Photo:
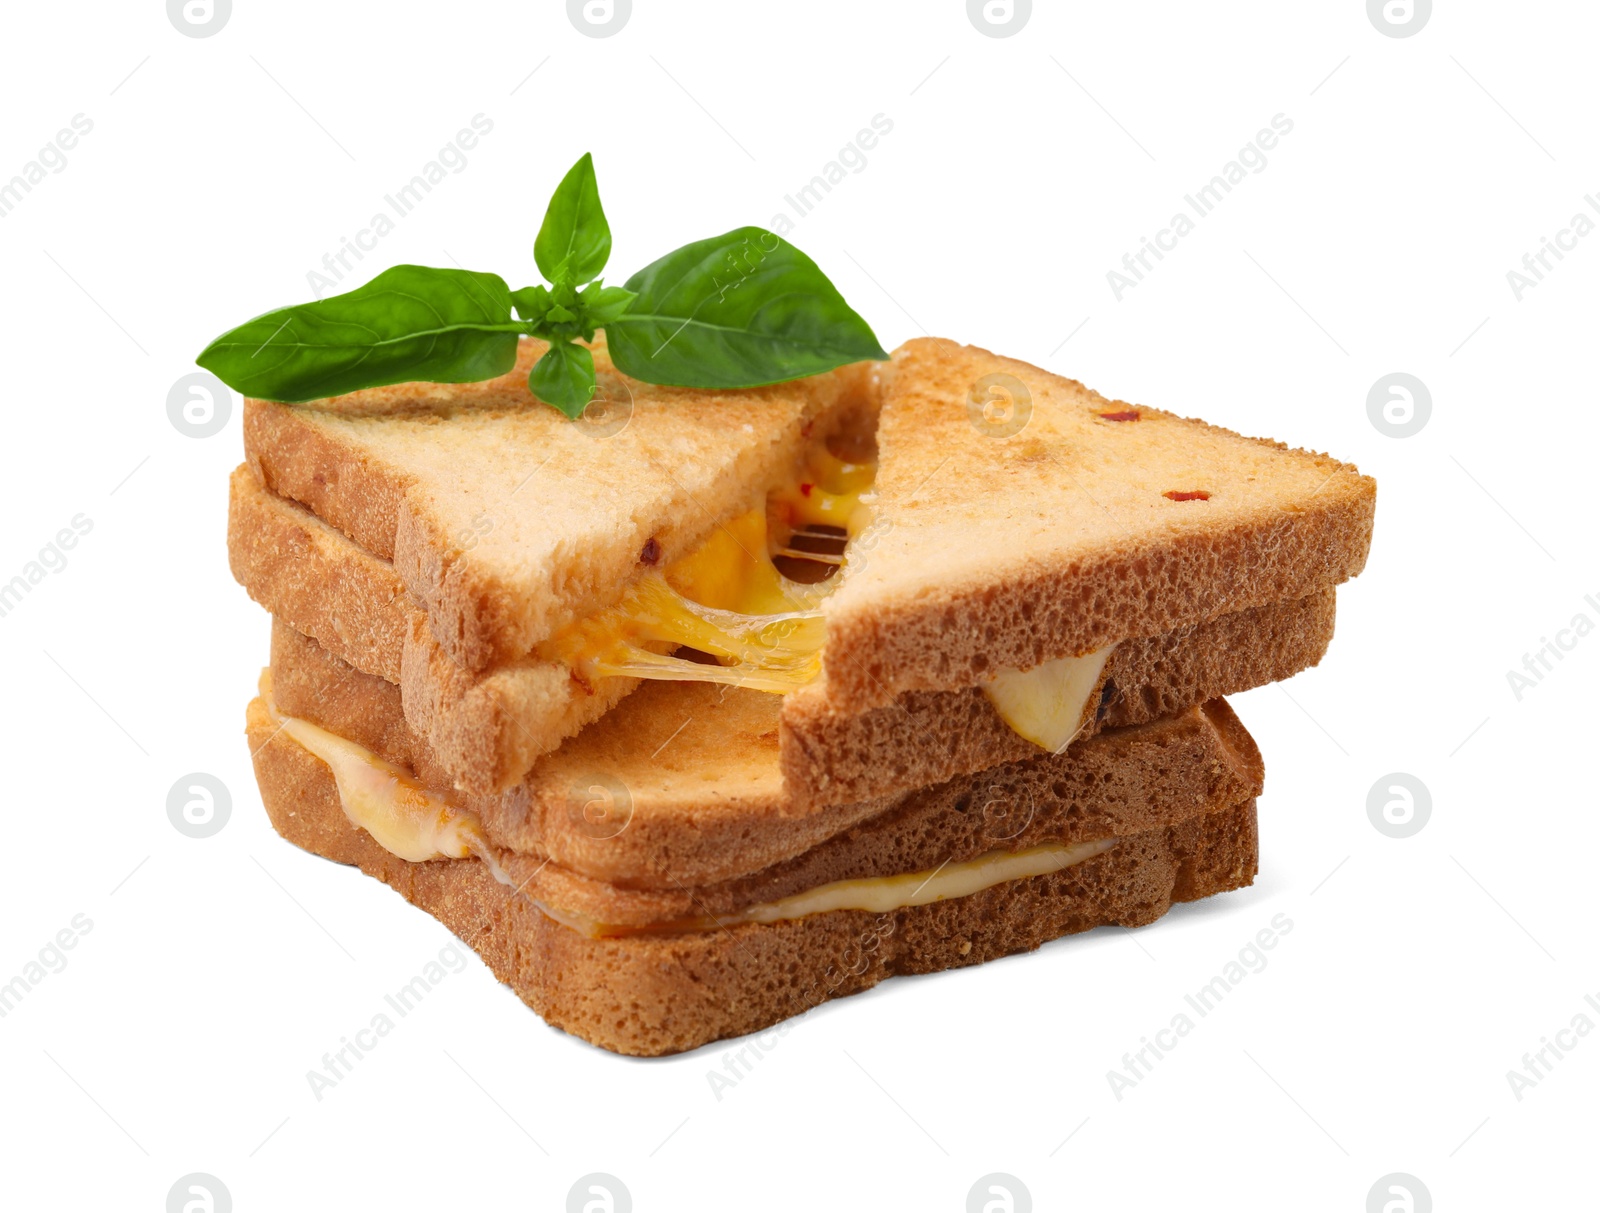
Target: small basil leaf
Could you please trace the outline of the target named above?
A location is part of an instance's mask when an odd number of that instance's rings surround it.
[[[602,209],[591,154],[585,153],[565,176],[552,196],[534,246],[536,263],[544,277],[553,284],[586,282],[598,276],[608,260],[612,243],[611,233]]]
[[[591,400],[595,389],[595,373],[592,353],[585,347],[565,342],[555,342],[535,364],[529,375],[529,388],[536,397],[574,419],[581,415]]]
[[[510,293],[510,299],[519,317],[528,321],[538,321],[544,317],[553,303],[548,289],[542,285],[526,287]]]
[[[739,388],[779,382],[822,372],[850,362],[888,358],[869,327],[809,257],[764,228],[748,227],[679,248],[632,276],[625,285],[638,296],[627,313],[605,327],[612,362],[626,374],[650,383],[707,388]]]
[[[416,380],[453,383],[484,380],[506,373],[515,364],[518,336],[526,327],[511,320],[509,287],[498,275],[404,264],[387,270],[356,290],[327,299],[268,312],[220,336],[201,353],[196,362],[244,395],[296,403],[371,387]]]
[[[584,288],[579,297],[586,323],[596,328],[605,326],[620,318],[631,306],[636,298],[634,293],[622,287],[606,287],[596,282]]]

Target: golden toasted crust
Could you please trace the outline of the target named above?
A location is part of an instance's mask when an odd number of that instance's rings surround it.
[[[511,786],[542,756],[604,714],[637,685],[635,679],[607,679],[592,689],[573,681],[564,667],[534,659],[516,660],[475,674],[460,667],[439,647],[424,615],[394,570],[301,507],[264,489],[247,466],[239,467],[230,481],[229,548],[233,574],[258,602],[362,671],[400,684],[407,720],[429,743],[433,759],[447,776],[445,785],[480,794]]]
[[[611,400],[620,428],[601,423],[575,423],[531,397],[526,373],[547,346],[525,339],[513,372],[482,384],[396,384],[298,407],[247,400],[244,423],[247,459],[265,487],[306,507],[393,567],[427,612],[433,635],[451,658],[471,671],[524,656],[562,625],[613,604],[636,573],[647,542],[667,563],[693,549],[721,522],[750,508],[756,496],[791,470],[812,428],[836,411],[857,408],[858,372],[846,371],[764,388],[721,392],[660,387],[628,379],[612,368],[602,342],[594,346],[599,398]]]
[[[955,690],[977,685],[1000,669],[1018,669],[1270,603],[1295,600],[1359,573],[1370,545],[1376,486],[1348,464],[1154,410],[1110,401],[1077,383],[980,349],[932,339],[907,342],[884,373],[878,442],[880,459],[872,525],[853,550],[846,578],[827,604],[828,640],[824,658],[830,696],[851,711],[883,705],[907,690]],[[1028,401],[1014,416],[1027,422],[1015,434],[984,419],[980,403],[996,393]]]
[[[404,642],[419,611],[390,566],[359,547],[308,511],[266,491],[247,465],[240,465],[231,475],[228,523],[229,564],[235,578],[257,602],[296,629],[312,637],[358,669],[398,684]]]
[[[823,804],[851,805],[1033,755],[1037,750],[1004,727],[977,691],[907,696],[903,704],[865,715],[841,710],[825,689],[811,689],[785,697],[727,690],[707,684],[654,684],[629,697],[646,696],[618,725],[577,734],[619,700],[632,680],[604,680],[592,695],[554,667],[524,661],[468,676],[432,644],[430,631],[391,568],[293,504],[263,490],[246,468],[234,474],[230,527],[235,572],[255,599],[359,669],[403,684],[404,713],[428,743],[444,784],[515,806],[532,793],[515,785],[527,778],[548,802],[601,770],[649,766],[651,782],[678,790],[699,788],[703,780],[688,756],[716,748],[719,737],[759,738],[785,761],[741,782],[740,802],[780,816],[808,813]],[[1124,643],[1107,666],[1114,690],[1103,723],[1141,723],[1315,664],[1332,631],[1331,589],[1294,604],[1265,608],[1160,637]],[[572,745],[542,766],[534,758],[576,733]],[[264,544],[280,557],[270,561],[246,556]],[[568,696],[552,730],[547,724],[562,695]],[[239,535],[272,537],[245,547]],[[632,758],[615,751],[624,744],[636,747]]]
[[[716,702],[702,683],[648,686],[540,764],[526,783],[501,797],[465,797],[499,848],[553,861],[574,875],[658,897],[646,921],[688,888],[718,913],[830,880],[894,872],[1042,841],[1117,836],[1146,827],[1157,813],[1165,821],[1253,798],[1262,786],[1262,760],[1247,732],[1222,700],[1153,723],[1103,732],[1060,755],[1041,754],[891,797],[799,812],[783,793],[768,696],[735,690]],[[437,769],[424,742],[397,736],[393,698],[378,688],[353,689],[368,680],[281,624],[274,631],[274,690],[281,712],[313,721],[412,769],[432,783]],[[625,807],[597,823],[583,811],[597,801]],[[616,922],[616,907],[595,916]],[[568,899],[581,896],[576,886],[564,886]]]
[[[798,803],[808,805],[865,800],[1038,755],[1040,750],[1005,724],[981,690],[904,692],[890,705],[856,712],[840,706],[822,680],[785,697],[780,735],[781,763],[787,792]],[[1103,729],[1145,723],[1180,713],[1196,704],[1283,679],[1319,663],[1334,634],[1335,592],[1330,586],[1297,601],[1252,608],[1157,636],[1121,641],[1105,663],[1098,708],[1079,734],[1079,742]]]
[[[501,980],[551,1023],[611,1051],[650,1057],[766,1028],[829,999],[865,990],[889,976],[959,967],[1036,947],[1053,938],[1107,924],[1139,926],[1157,919],[1173,904],[1250,884],[1257,869],[1257,831],[1253,799],[1125,835],[1110,850],[1057,873],[999,884],[977,894],[884,914],[841,910],[773,924],[657,935],[597,939],[556,923],[528,897],[495,880],[478,859],[406,863],[381,848],[343,816],[328,768],[271,726],[258,700],[251,718],[251,750],[264,803],[277,831],[294,844],[335,861],[358,866],[440,920],[475,949]]]

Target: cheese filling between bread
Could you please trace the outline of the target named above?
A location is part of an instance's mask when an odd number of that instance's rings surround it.
[[[746,924],[771,924],[836,911],[861,911],[878,914],[969,896],[1003,883],[1055,873],[1096,856],[1116,845],[1116,839],[1100,839],[1078,843],[1049,843],[1014,852],[990,852],[965,862],[947,863],[935,869],[882,877],[856,878],[827,883],[801,893],[726,915],[692,917],[643,927],[613,925],[572,917],[562,920],[586,934],[601,937],[711,930]]]
[[[1114,645],[1084,655],[1045,662],[1029,670],[1003,672],[983,687],[984,693],[1004,721],[1016,734],[1054,753],[1061,753],[1087,723],[1092,699],[1101,686],[1105,666]]]
[[[861,498],[871,490],[876,464],[848,461],[819,446],[809,454],[806,469],[791,483],[764,496],[744,514],[722,525],[701,547],[662,570],[646,572],[630,586],[617,606],[574,624],[539,647],[540,656],[567,666],[583,684],[613,676],[725,683],[781,694],[805,684],[820,673],[825,630],[820,604],[838,578],[811,584],[789,579],[776,559],[838,565],[844,557],[817,550],[819,535],[843,548],[866,524]],[[672,653],[681,646],[716,660],[695,661]]]
[[[715,682],[782,694],[811,681],[820,673],[827,631],[820,605],[839,577],[810,584],[789,579],[777,559],[848,566],[848,543],[865,529],[870,513],[861,500],[872,490],[877,466],[871,461],[850,462],[821,446],[813,449],[803,474],[720,527],[700,548],[662,570],[645,573],[629,587],[618,605],[569,627],[540,647],[540,656],[567,666],[579,681],[591,687],[598,678],[624,676],[650,679]],[[1111,649],[1046,662],[1032,669],[1003,671],[982,688],[999,715],[1014,732],[1046,750],[1059,753],[1082,731]],[[705,656],[700,661],[675,655],[680,647]]]
[[[495,879],[527,896],[500,865],[476,815],[425,786],[410,773],[364,747],[305,720],[280,713],[272,697],[270,671],[262,673],[260,696],[280,732],[329,767],[345,817],[352,825],[365,830],[381,847],[407,862],[476,858],[484,861]],[[647,925],[609,924],[528,898],[540,912],[565,926],[595,938],[710,930],[745,924],[769,924],[841,910],[882,913],[969,896],[1002,883],[1056,873],[1112,848],[1114,838],[1075,843],[1048,843],[1013,852],[994,851],[963,862],[947,862],[932,870],[888,876],[839,880],[725,915],[680,918]]]
[[[461,858],[488,853],[488,845],[477,817],[424,785],[408,771],[387,761],[370,750],[303,719],[279,714],[272,694],[271,673],[264,670],[259,685],[261,698],[278,729],[330,768],[345,816],[353,825],[366,830],[379,845],[400,858],[413,862],[442,858]]]

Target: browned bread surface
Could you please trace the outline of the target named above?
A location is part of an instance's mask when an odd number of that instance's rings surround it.
[[[1040,752],[1006,728],[977,691],[920,695],[866,717],[841,709],[830,695],[809,690],[783,697],[700,684],[651,684],[628,698],[646,697],[617,721],[582,734],[544,767],[535,767],[536,753],[554,747],[547,708],[564,693],[567,707],[553,719],[567,738],[616,702],[632,680],[604,680],[592,696],[548,667],[525,661],[468,676],[431,643],[431,633],[390,567],[290,502],[264,490],[247,468],[234,473],[229,535],[235,571],[255,599],[352,665],[402,684],[404,711],[417,732],[428,739],[442,786],[457,786],[474,798],[510,794],[508,815],[530,812],[517,782],[531,777],[546,802],[554,794],[551,771],[572,782],[609,771],[651,768],[650,780],[693,792],[704,782],[696,771],[676,761],[691,743],[714,750],[718,729],[757,754],[756,741],[786,755],[781,767],[766,761],[741,777],[739,801],[782,815],[885,797]],[[1332,630],[1332,591],[1324,590],[1295,603],[1254,610],[1162,637],[1125,642],[1107,665],[1114,689],[1105,723],[1146,721],[1314,664]],[[364,590],[357,596],[319,590],[348,584]],[[410,639],[394,639],[401,611]]]
[[[836,911],[778,923],[661,935],[595,938],[554,922],[528,898],[499,883],[477,859],[407,863],[384,850],[344,818],[327,768],[284,736],[275,736],[258,700],[251,718],[251,747],[264,803],[278,833],[308,851],[363,869],[439,919],[477,951],[497,976],[549,1022],[606,1049],[634,1055],[663,1055],[764,1028],[826,1001],[869,988],[888,977],[976,964],[1100,925],[1139,926],[1159,918],[1172,904],[1251,884],[1257,868],[1257,832],[1253,799],[1123,837],[1108,851],[1054,874],[1007,882],[969,896],[887,913]]]
[[[1105,399],[1080,384],[984,350],[930,338],[903,345],[883,372],[873,524],[828,605],[828,642],[824,658],[830,693],[847,709],[886,704],[906,690],[956,690],[977,685],[1002,668],[1018,669],[1270,603],[1292,601],[1357,574],[1367,558],[1374,512],[1375,483],[1347,464],[1154,410]],[[996,391],[1027,398],[1026,424],[1016,433],[993,433],[981,405]]]
[[[528,393],[526,375],[546,343],[524,339],[515,369],[499,379],[467,384],[400,384],[295,407],[249,399],[243,416],[247,459],[267,489],[301,503],[393,567],[427,612],[433,633],[450,657],[471,671],[523,656],[560,626],[613,604],[635,574],[647,543],[665,564],[692,550],[726,519],[742,513],[794,466],[812,429],[839,411],[856,409],[860,374],[850,370],[745,391],[707,391],[649,385],[629,379],[611,366],[602,341],[594,346],[598,391],[627,416],[620,429],[572,422]]]
[[[1041,750],[1008,727],[981,690],[904,692],[891,705],[854,712],[837,704],[822,680],[785,697],[780,738],[782,770],[788,795],[801,804],[857,801],[925,785],[1039,754]],[[1335,590],[1329,586],[1296,601],[1248,609],[1157,636],[1120,641],[1106,662],[1099,710],[1085,725],[1079,741],[1105,728],[1145,723],[1184,711],[1195,704],[1287,678],[1320,662],[1334,634]]]
[[[394,683],[400,682],[404,642],[419,611],[390,565],[360,548],[305,509],[265,490],[247,464],[238,466],[229,478],[228,550],[231,572],[251,596],[275,616],[318,642],[356,668]]]
[[[429,742],[434,760],[447,775],[446,785],[481,794],[511,786],[543,755],[605,713],[638,684],[630,678],[605,679],[591,690],[572,679],[564,667],[530,658],[513,661],[473,674],[454,662],[438,644],[423,614],[390,565],[358,546],[300,506],[266,490],[247,466],[239,467],[230,481],[229,544],[231,570],[252,596],[274,614],[363,671],[399,684],[408,721]]]
[[[688,887],[723,910],[796,892],[823,881],[915,869],[919,862],[1033,845],[1035,841],[1116,836],[1146,828],[1155,812],[1168,821],[1258,795],[1263,775],[1260,755],[1246,730],[1222,700],[1156,722],[1104,732],[1057,755],[1042,754],[912,792],[798,814],[790,811],[777,770],[773,718],[759,692],[732,692],[718,701],[703,684],[650,685],[539,765],[526,784],[501,797],[466,798],[498,847],[554,862],[575,875],[643,893],[680,894]],[[352,690],[369,676],[342,672],[342,664],[281,625],[274,633],[274,691],[281,712],[304,717],[398,762],[408,757],[425,782],[433,773],[426,747],[413,737],[396,746],[393,702],[378,688]],[[598,824],[582,810],[599,797],[627,807]]]

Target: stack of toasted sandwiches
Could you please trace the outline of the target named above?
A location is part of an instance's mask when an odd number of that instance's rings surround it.
[[[501,979],[550,1023],[618,1053],[658,1055],[757,1030],[890,976],[971,965],[1101,925],[1146,925],[1174,904],[1249,885],[1256,871],[1260,752],[1222,696],[1288,677],[1320,661],[1333,635],[1335,585],[1361,571],[1371,539],[1375,484],[1344,463],[1099,396],[1079,384],[972,347],[925,338],[876,363],[761,389],[715,392],[650,386],[620,376],[596,342],[597,403],[576,423],[530,397],[525,376],[543,344],[528,340],[512,373],[479,384],[397,384],[303,406],[246,403],[246,462],[232,476],[228,547],[235,576],[273,616],[271,662],[247,718],[262,799],[277,830],[294,844],[382,879],[467,941]]]

